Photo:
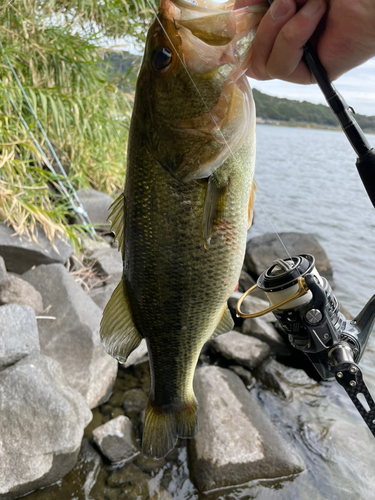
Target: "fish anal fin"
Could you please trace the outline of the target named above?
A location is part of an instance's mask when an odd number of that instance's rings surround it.
[[[111,222],[110,231],[115,234],[115,239],[118,243],[118,248],[122,253],[123,258],[124,256],[124,235],[125,213],[125,198],[124,193],[121,193],[115,201],[110,205],[109,210],[111,210],[110,214],[107,220]]]
[[[249,199],[248,210],[248,229],[250,228],[253,220],[254,210],[254,205],[256,197],[257,185],[254,179],[253,178],[252,185]]]
[[[222,216],[225,208],[228,183],[220,184],[219,185],[212,174],[208,179],[207,188],[203,212],[203,229],[204,243],[207,250],[209,248],[215,222],[219,220]]]
[[[121,363],[124,363],[131,352],[137,348],[143,338],[139,333],[134,323],[127,295],[123,278],[114,291],[104,310],[100,328],[100,336],[102,344],[107,353],[116,359]]]
[[[223,312],[219,322],[214,332],[210,338],[214,338],[224,333],[226,333],[232,330],[234,326],[234,322],[230,312],[227,305],[225,304]]]

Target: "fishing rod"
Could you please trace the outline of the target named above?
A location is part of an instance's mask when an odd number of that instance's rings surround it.
[[[351,321],[347,320],[339,310],[339,303],[326,279],[319,274],[315,267],[315,260],[312,255],[304,254],[277,260],[274,264],[261,274],[256,284],[244,293],[237,304],[237,316],[244,318],[254,318],[272,311],[292,346],[306,354],[323,380],[334,377],[344,389],[375,438],[375,403],[363,379],[362,373],[358,364],[363,355],[375,322],[375,295],[373,295],[356,318]],[[334,86],[310,42],[304,45],[303,60],[308,67],[357,155],[356,166],[370,200],[375,208],[375,151],[369,144],[362,130],[353,116],[354,111],[345,101]],[[270,303],[270,307],[257,313],[246,314],[241,311],[242,301],[257,289],[263,290]]]

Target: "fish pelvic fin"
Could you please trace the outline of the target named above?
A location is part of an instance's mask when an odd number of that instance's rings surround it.
[[[151,457],[155,459],[164,457],[175,447],[178,437],[185,438],[192,438],[196,435],[198,428],[197,414],[198,406],[194,395],[193,400],[184,404],[174,413],[164,412],[162,409],[156,408],[150,400],[146,409],[145,424],[142,441],[142,452],[144,457]]]
[[[124,259],[124,235],[125,213],[125,198],[124,193],[121,193],[119,197],[110,205],[109,210],[111,210],[110,214],[107,220],[111,222],[110,231],[115,234],[115,239],[118,243],[118,250],[121,252]]]
[[[234,322],[228,307],[225,303],[223,312],[219,322],[214,332],[211,337],[211,338],[215,338],[220,335],[224,333],[226,333],[232,330],[234,326]]]
[[[107,353],[116,359],[121,363],[125,362],[130,353],[138,347],[142,338],[135,325],[133,320],[129,302],[126,292],[124,280],[122,279],[114,291],[104,310],[100,328],[100,336],[102,344]]]

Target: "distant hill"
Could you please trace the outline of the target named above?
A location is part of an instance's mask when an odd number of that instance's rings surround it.
[[[280,122],[294,126],[339,127],[337,119],[327,105],[319,104],[315,104],[305,101],[302,102],[268,95],[263,93],[256,89],[253,89],[253,93],[257,111],[257,117],[265,121],[276,122]],[[127,92],[133,92],[137,73],[142,60],[141,56],[124,51],[107,50],[103,52],[103,62],[108,73],[116,84],[123,90]],[[361,127],[366,131],[371,132],[375,132],[375,117],[356,114],[355,117]]]
[[[276,97],[265,94],[254,88],[253,92],[257,113],[257,117],[267,121],[285,122],[292,124],[308,124],[326,127],[336,127],[339,125],[335,116],[327,105],[319,104],[315,104],[305,101],[299,101]],[[370,117],[358,114],[354,114],[359,125],[366,131],[375,132],[375,116]]]

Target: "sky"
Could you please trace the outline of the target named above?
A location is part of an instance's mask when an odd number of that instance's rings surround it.
[[[356,113],[371,116],[375,116],[375,57],[365,63],[343,75],[334,82],[335,87],[345,100],[349,106],[353,107]],[[317,85],[301,85],[293,84],[279,80],[260,81],[249,79],[251,86],[266,94],[303,101],[304,100],[315,103],[326,103],[325,99],[321,91]]]

